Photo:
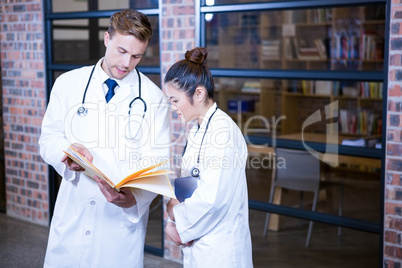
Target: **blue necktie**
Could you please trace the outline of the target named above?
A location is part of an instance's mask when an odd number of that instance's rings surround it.
[[[109,102],[112,97],[113,97],[115,93],[114,90],[117,85],[118,85],[116,81],[112,79],[108,78],[105,82],[109,89],[105,96],[107,104]]]

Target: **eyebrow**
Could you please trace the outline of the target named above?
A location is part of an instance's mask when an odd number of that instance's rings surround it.
[[[175,96],[171,96],[170,98],[169,96],[169,100],[173,99],[174,97],[175,99]]]
[[[128,53],[129,53],[129,51],[123,47],[122,46],[118,46],[118,47]],[[133,54],[130,56],[142,56],[145,54]]]

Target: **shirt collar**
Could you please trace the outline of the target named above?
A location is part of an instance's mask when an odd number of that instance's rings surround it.
[[[132,84],[138,83],[136,76],[137,76],[136,71],[134,68],[127,76],[122,79],[119,79],[111,78],[117,82],[119,87],[116,88],[116,90],[120,87],[127,84],[129,87],[131,83]],[[109,78],[110,78],[106,73],[102,68],[101,66],[103,62],[104,58],[104,57],[97,62],[96,66],[98,77],[100,77],[100,81],[103,83]]]

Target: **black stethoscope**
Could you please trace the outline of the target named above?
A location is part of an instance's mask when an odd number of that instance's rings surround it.
[[[133,139],[136,137],[141,127],[147,110],[147,106],[145,102],[141,96],[141,79],[140,74],[137,68],[135,68],[136,71],[138,76],[139,84],[139,96],[134,98],[129,104],[128,114],[129,118],[128,124],[129,132],[129,136],[132,137],[131,134],[130,119],[131,111],[131,107],[133,103],[137,100],[138,100],[143,104],[144,108],[144,109],[140,125]],[[84,91],[82,102],[82,105],[78,108],[77,113],[80,117],[84,117],[86,116],[88,112],[88,108],[85,108],[85,100],[87,91],[93,74],[96,66],[96,64],[91,71],[86,87]]]
[[[212,113],[208,120],[203,136],[201,141],[200,148],[198,154],[196,166],[191,169],[190,174],[193,177],[199,177],[200,175],[200,171],[198,167],[199,166],[200,158],[200,154],[203,142],[204,139],[208,129],[208,127],[213,116],[216,112],[218,108],[217,106],[215,110],[213,113]],[[188,141],[187,141],[183,149],[182,156],[184,156],[187,147]]]

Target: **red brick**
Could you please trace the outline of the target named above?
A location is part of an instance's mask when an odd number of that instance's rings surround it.
[[[391,97],[395,96],[397,97],[402,96],[402,93],[400,84],[395,84],[391,87],[393,88],[390,88],[388,92],[388,96]]]
[[[395,257],[395,247],[393,246],[385,245],[384,248],[384,256],[390,257],[393,258]]]
[[[395,244],[396,242],[396,232],[392,231],[385,231],[384,234],[384,242],[392,243]]]

